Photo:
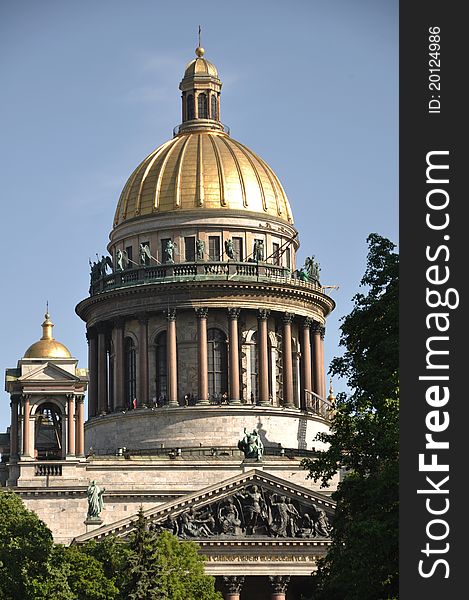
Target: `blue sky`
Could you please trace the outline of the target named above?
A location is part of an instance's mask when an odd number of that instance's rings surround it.
[[[259,154],[276,171],[289,197],[301,242],[300,259],[313,255],[320,261],[323,285],[339,285],[331,294],[338,306],[327,322],[325,367],[339,352],[339,318],[349,313],[365,267],[367,235],[373,231],[398,242],[398,0],[316,0],[216,2],[209,0],[202,3],[110,0],[25,0],[0,4],[0,68],[2,87],[0,98],[1,249],[2,271],[0,369],[14,367],[29,345],[40,338],[46,300],[49,304],[56,338],[68,346],[83,368],[87,362],[85,327],[74,311],[75,305],[88,294],[89,278],[88,258],[105,251],[119,194],[132,170],[151,151],[172,136],[172,128],[180,122],[180,93],[178,88],[186,63],[194,57],[199,23],[207,58],[216,64],[222,81],[222,119],[231,129],[232,136]],[[9,397],[1,392],[0,432],[9,424]],[[333,382],[336,392],[346,388],[339,379]]]

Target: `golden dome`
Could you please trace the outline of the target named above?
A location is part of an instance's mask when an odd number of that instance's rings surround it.
[[[115,214],[114,227],[129,219],[173,211],[201,209],[226,209],[259,213],[292,223],[292,214],[287,197],[280,182],[271,168],[251,150],[222,131],[209,128],[182,132],[153,151],[135,170],[127,182],[121,194]]]
[[[54,339],[52,333],[52,329],[54,325],[50,319],[50,315],[46,312],[44,322],[42,323],[43,335],[41,339],[30,346],[24,354],[24,358],[71,358],[71,354],[67,348],[61,343]]]
[[[203,48],[196,48],[197,58],[189,62],[186,67],[184,75],[184,79],[189,78],[196,76],[210,76],[218,79],[218,72],[214,64],[202,57],[205,51]]]

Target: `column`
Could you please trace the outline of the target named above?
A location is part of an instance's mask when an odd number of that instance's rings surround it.
[[[167,362],[168,398],[169,406],[173,407],[178,406],[177,389],[177,353],[176,330],[176,309],[168,309],[166,312],[166,317],[168,322],[167,333]]]
[[[322,398],[326,398],[326,387],[325,376],[324,353],[324,344],[325,332],[326,330],[324,326],[320,326],[320,346],[319,344],[320,349],[320,367],[319,372],[320,382],[321,394],[320,394]]]
[[[305,318],[302,324],[302,357],[301,364],[302,372],[303,388],[300,399],[300,408],[305,411],[309,398],[307,391],[312,392],[311,349],[310,328],[313,320],[309,318]]]
[[[114,360],[115,381],[115,410],[120,411],[125,410],[125,364],[124,341],[125,318],[117,318],[114,323],[115,333],[115,356]]]
[[[289,582],[290,582],[290,576],[281,576],[277,575],[275,576],[269,576],[269,581],[272,592],[271,593],[271,600],[286,600],[286,594]]]
[[[229,404],[240,404],[239,360],[239,349],[238,326],[238,320],[240,313],[240,308],[228,308],[229,326],[229,372],[230,394]]]
[[[76,427],[76,457],[84,457],[84,396],[76,396],[76,419],[75,423]]]
[[[313,378],[314,388],[312,391],[321,397],[321,372],[320,365],[321,347],[320,324],[315,321],[312,326],[313,338]]]
[[[31,458],[30,447],[30,396],[26,394],[22,396],[23,427],[22,435],[23,441],[22,455],[26,458]]]
[[[240,594],[245,580],[245,576],[223,576],[224,600],[240,600]]]
[[[67,394],[67,449],[66,456],[75,456],[75,398],[73,394]]]
[[[294,315],[290,313],[284,313],[283,318],[282,350],[283,352],[283,405],[290,408],[294,407],[293,375],[292,348],[291,323]]]
[[[142,314],[139,318],[139,379],[138,400],[139,406],[148,406],[149,387],[148,376],[148,318],[146,314]]]
[[[98,412],[98,404],[97,400],[98,394],[98,377],[97,360],[98,352],[96,328],[91,328],[87,331],[88,351],[89,386],[88,389],[88,411],[89,417],[94,417]]]
[[[106,335],[106,331],[104,323],[98,325],[97,329],[98,333],[98,355],[97,360],[98,370],[98,415],[106,414],[107,410],[107,358]]]
[[[19,397],[18,395],[12,395],[10,404],[11,410],[11,416],[10,439],[10,461],[18,458],[18,419]]]
[[[208,309],[204,308],[196,308],[195,310],[197,317],[197,329],[198,351],[198,399],[197,404],[205,405],[209,403],[208,392],[208,358],[207,335],[207,321]]]
[[[264,309],[259,309],[258,314],[258,333],[257,337],[258,355],[259,388],[259,403],[262,405],[269,405],[269,380],[268,357],[268,318],[271,311]]]

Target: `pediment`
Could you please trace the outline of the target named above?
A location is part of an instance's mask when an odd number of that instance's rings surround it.
[[[48,381],[48,382],[55,381],[79,381],[79,378],[59,366],[52,363],[45,362],[18,378],[18,382],[25,382]]]
[[[150,527],[156,531],[168,530],[180,538],[199,542],[218,541],[222,543],[235,541],[290,540],[302,541],[313,540],[329,540],[331,525],[334,516],[335,504],[328,496],[285,481],[261,470],[253,469],[247,472],[159,506],[144,511]],[[98,540],[109,535],[127,537],[134,528],[137,514],[128,518],[100,528],[78,537],[74,541],[79,544],[92,539]]]

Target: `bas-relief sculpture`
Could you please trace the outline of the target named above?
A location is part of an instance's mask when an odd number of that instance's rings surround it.
[[[164,521],[152,525],[152,529],[158,532],[166,530],[184,539],[192,538],[227,537],[247,537],[254,536],[278,538],[326,538],[330,536],[331,527],[325,510],[313,504],[307,505],[295,499],[264,489],[257,485],[251,485],[241,489],[219,501],[198,509],[192,507],[176,515],[169,515]]]

